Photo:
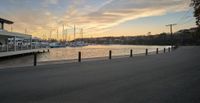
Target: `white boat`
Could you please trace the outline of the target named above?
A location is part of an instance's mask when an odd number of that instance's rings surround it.
[[[61,48],[66,46],[58,42],[52,42],[54,43],[50,43],[49,46],[51,48]]]
[[[83,41],[75,41],[77,42],[72,42],[68,45],[71,47],[79,47],[88,46],[88,44]]]

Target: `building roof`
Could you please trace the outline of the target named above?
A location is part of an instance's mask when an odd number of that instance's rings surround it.
[[[33,36],[29,35],[20,33],[13,32],[9,32],[4,30],[0,30],[0,36],[9,37],[16,37],[14,36],[21,38],[31,38]]]
[[[13,24],[15,22],[1,18],[0,19],[0,23]]]

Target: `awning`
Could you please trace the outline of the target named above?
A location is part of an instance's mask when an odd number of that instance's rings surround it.
[[[0,23],[13,24],[15,22],[12,21],[0,18]]]

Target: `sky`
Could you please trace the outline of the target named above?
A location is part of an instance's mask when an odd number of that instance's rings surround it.
[[[169,32],[169,28],[165,26],[168,24],[175,23],[178,25],[174,26],[174,31],[195,27],[195,19],[193,16],[193,8],[189,7],[190,3],[190,0],[0,0],[0,17],[11,20],[15,22],[12,26],[8,25],[6,27],[7,30],[17,32],[25,33],[38,37],[45,39],[50,38],[63,39],[63,33],[66,39],[70,40],[74,39],[74,30],[73,28],[75,24],[76,30],[76,34],[75,38],[80,38],[82,33],[84,37],[93,37],[116,36],[126,36],[147,35],[150,31],[152,35],[164,32]],[[64,24],[64,30],[62,29]],[[83,32],[80,32],[82,28]]]

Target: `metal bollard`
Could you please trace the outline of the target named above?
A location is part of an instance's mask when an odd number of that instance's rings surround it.
[[[166,52],[166,48],[164,48],[164,54]]]
[[[133,57],[133,50],[131,48],[130,53],[130,57]]]
[[[109,54],[109,59],[112,59],[112,51],[110,49]]]
[[[156,52],[157,55],[159,53],[159,49],[157,47]]]
[[[78,62],[81,62],[81,52],[78,52]]]
[[[37,54],[38,53],[34,52],[34,66],[37,66]]]
[[[146,57],[148,54],[148,49],[146,49]]]
[[[47,51],[50,52],[49,48]]]
[[[170,46],[168,49],[168,52],[171,52]]]

